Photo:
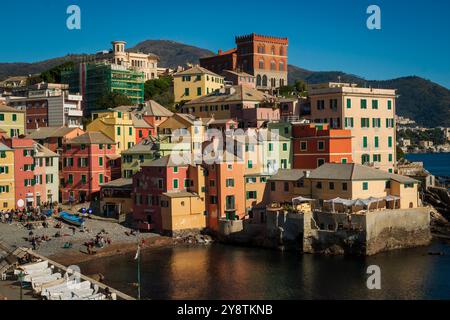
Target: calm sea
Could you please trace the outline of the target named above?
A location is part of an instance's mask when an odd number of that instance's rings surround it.
[[[450,299],[450,245],[435,242],[429,247],[400,250],[384,253],[371,257],[328,257],[241,247],[228,246],[217,244],[207,247],[182,247],[153,249],[143,253],[141,265],[142,289],[142,297],[148,299],[210,299],[217,300],[240,299],[431,299]],[[134,296],[136,296],[137,265],[133,254],[119,256],[106,258],[81,264],[81,271],[86,274],[101,273],[105,275],[108,285]],[[381,269],[381,290],[369,290],[366,286],[367,277],[366,270],[369,265],[378,265]],[[446,253],[442,256],[428,255],[430,251]]]
[[[433,174],[439,176],[450,176],[450,153],[434,153],[432,154],[407,154],[406,159],[410,161],[423,161],[425,168]]]

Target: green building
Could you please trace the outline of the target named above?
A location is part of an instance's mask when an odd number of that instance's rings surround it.
[[[291,169],[292,167],[293,156],[292,143],[292,126],[289,122],[272,122],[268,124],[268,134],[264,142],[264,162],[267,169],[274,168],[275,170],[282,169]]]
[[[144,103],[144,73],[131,70],[123,66],[102,62],[96,63],[81,63],[72,70],[63,71],[61,75],[62,83],[69,84],[69,92],[74,93],[82,92],[84,108],[87,114],[100,109],[96,104],[100,97],[111,92],[118,92],[124,94],[131,100],[133,105]]]

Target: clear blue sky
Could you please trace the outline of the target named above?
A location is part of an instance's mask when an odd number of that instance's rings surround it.
[[[223,1],[199,0],[184,1],[180,0],[130,0],[126,1],[102,0],[41,0],[37,1],[23,0],[19,1],[1,1],[2,43],[0,50],[0,62],[32,62],[72,53],[88,53],[110,48],[110,41],[114,39],[125,39],[130,46],[147,39],[169,39],[213,50],[230,48],[234,46],[234,36],[253,32],[288,37],[290,41],[289,54],[289,63],[311,70],[340,70],[370,79],[387,79],[409,75],[419,75],[450,88],[450,0],[444,0],[339,0],[276,0],[227,0]],[[66,27],[66,7],[71,4],[80,5],[82,12],[82,31],[69,31]],[[371,31],[366,28],[366,8],[372,4],[380,5],[382,15],[382,31]]]

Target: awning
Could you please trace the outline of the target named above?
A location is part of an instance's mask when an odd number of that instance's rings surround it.
[[[306,202],[310,202],[315,200],[311,199],[299,196],[300,197],[293,198],[292,200],[292,204],[294,205]]]

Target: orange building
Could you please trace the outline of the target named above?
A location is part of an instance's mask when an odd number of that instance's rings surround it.
[[[212,164],[207,160],[205,165],[206,171],[206,187],[208,191],[207,204],[207,227],[213,230],[218,231],[220,220],[242,220],[246,214],[244,191],[244,165],[243,161],[236,158],[236,156],[230,153],[224,152],[223,158],[218,156],[218,160]]]
[[[313,124],[293,123],[292,133],[293,139],[293,169],[315,169],[326,163],[352,163],[352,136],[350,130],[330,129],[328,124]]]

